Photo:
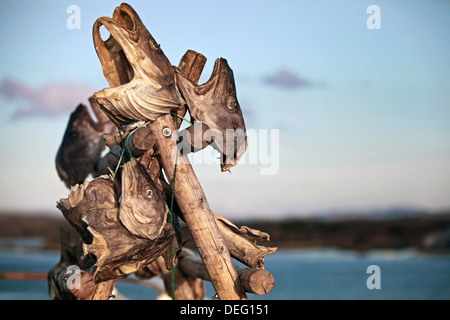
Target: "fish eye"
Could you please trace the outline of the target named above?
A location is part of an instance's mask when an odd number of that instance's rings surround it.
[[[72,142],[73,141],[77,140],[79,136],[78,132],[74,131],[72,131],[71,133],[70,131],[69,138]]]
[[[149,189],[146,190],[147,197],[151,199],[153,195],[153,190]]]
[[[234,111],[236,110],[237,106],[237,101],[235,97],[233,96],[228,96],[226,99],[226,105],[229,110]]]

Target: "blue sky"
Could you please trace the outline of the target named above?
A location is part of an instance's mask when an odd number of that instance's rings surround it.
[[[176,65],[188,48],[205,54],[208,60],[200,82],[209,79],[215,58],[223,57],[227,59],[235,75],[239,101],[244,111],[247,128],[260,133],[248,141],[258,161],[252,164],[248,157],[229,173],[221,173],[218,165],[195,163],[194,167],[212,209],[228,217],[271,217],[312,214],[323,211],[368,210],[403,206],[437,210],[450,208],[450,2],[444,1],[309,1],[129,1],[172,63]],[[107,86],[92,41],[92,25],[99,16],[110,16],[120,1],[47,1],[1,0],[0,5],[1,66],[0,71],[0,128],[2,135],[0,173],[0,209],[48,211],[57,214],[56,201],[68,195],[68,191],[57,176],[54,161],[69,115],[79,102],[87,103],[88,95]],[[279,132],[279,144],[272,147],[279,151],[277,174],[261,175],[263,150],[259,147],[264,131],[269,135]],[[367,7],[374,4],[381,9],[381,30],[371,30],[366,27]],[[68,5],[79,5],[81,28],[70,30],[66,25]],[[210,150],[204,150],[205,158],[215,154]],[[269,149],[268,156],[276,154],[275,149]]]

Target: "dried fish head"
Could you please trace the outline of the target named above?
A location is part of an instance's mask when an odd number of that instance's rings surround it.
[[[181,108],[185,103],[176,86],[173,67],[159,46],[146,28],[133,8],[127,4],[117,7],[112,18],[104,17],[97,19],[93,27],[93,36],[95,48],[103,68],[104,74],[111,87],[95,93],[94,96],[107,114],[116,125],[120,127],[125,124],[140,120],[154,120],[158,117],[168,113],[172,110]],[[110,33],[110,37],[104,42],[100,35],[100,28],[102,24]]]
[[[198,122],[201,122],[208,127],[210,131],[208,134],[213,142],[213,147],[221,153],[222,157],[221,165],[222,171],[227,171],[232,167],[236,165],[247,149],[247,140],[245,123],[242,112],[237,97],[233,72],[225,59],[220,58],[215,61],[214,69],[210,78],[206,83],[198,86],[186,77],[182,72],[178,71],[176,73],[179,88],[183,95],[187,103],[190,115]]]
[[[83,249],[85,254],[92,254],[95,258],[95,264],[90,270],[97,283],[135,272],[153,261],[169,248],[175,233],[171,224],[166,223],[159,234],[153,239],[137,237],[128,230],[119,219],[120,210],[119,203],[119,196],[120,192],[116,187],[114,179],[110,176],[104,175],[80,185],[76,185],[71,188],[68,198],[59,199],[57,206],[65,217],[79,234],[83,242]]]
[[[101,119],[96,111],[99,121],[94,121],[85,105],[80,104],[71,114],[61,143],[56,156],[55,163],[58,174],[69,189],[73,185],[83,183],[87,176],[91,173],[101,156],[101,154],[105,147],[105,143],[101,137],[104,133],[111,133],[115,127],[109,120]],[[95,104],[91,104],[95,111]]]
[[[159,236],[167,220],[168,212],[168,208],[163,198],[154,181],[150,178],[142,165],[133,157],[130,161],[124,164],[122,174],[122,195],[120,203],[119,219],[126,228],[133,234],[143,238],[154,239]]]

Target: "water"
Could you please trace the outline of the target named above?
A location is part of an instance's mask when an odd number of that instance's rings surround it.
[[[276,254],[267,256],[265,266],[273,275],[275,279],[275,286],[272,291],[263,296],[248,294],[249,299],[297,300],[302,299],[344,299],[348,300],[359,299],[385,299],[389,300],[404,299],[424,300],[431,299],[450,299],[450,255],[427,255],[419,254],[411,250],[392,251],[373,251],[366,254],[359,254],[355,252],[330,249],[292,250],[280,250]],[[0,271],[47,271],[59,261],[59,253],[25,252],[0,252]],[[20,281],[0,280],[0,299],[48,299],[47,281]],[[118,289],[122,294],[131,299],[155,299],[157,294],[155,290],[129,283],[118,283]],[[372,275],[366,272],[369,265],[377,265],[381,269],[380,277],[381,289],[368,289],[366,283],[368,277]],[[212,297],[215,293],[211,284],[206,282],[206,297]]]

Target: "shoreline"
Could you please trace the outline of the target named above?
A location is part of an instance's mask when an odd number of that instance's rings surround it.
[[[345,219],[329,220],[322,220],[305,218],[263,221],[237,221],[236,226],[245,225],[266,232],[270,235],[270,241],[262,244],[272,247],[278,247],[284,249],[330,248],[354,250],[360,252],[381,249],[414,249],[422,252],[433,253],[450,253],[450,214],[424,215],[383,219],[369,219],[361,217],[353,217]],[[72,236],[77,236],[76,232],[64,218],[40,214],[19,215],[0,213],[0,249],[12,246],[21,246],[32,249],[35,247],[44,250],[59,250],[60,246],[59,234],[61,228],[68,229]],[[189,232],[182,236],[189,239]]]

